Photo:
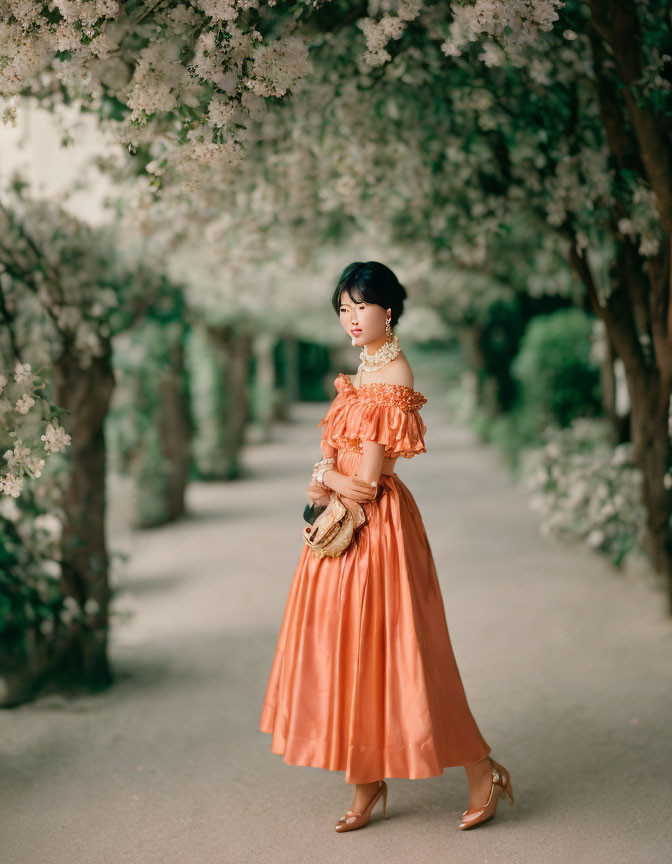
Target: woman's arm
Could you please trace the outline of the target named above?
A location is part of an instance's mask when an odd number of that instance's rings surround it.
[[[329,500],[331,488],[326,489],[311,478],[310,482],[306,491],[307,497],[315,503],[319,505],[326,505]],[[328,444],[323,440],[320,444],[322,457],[330,457],[335,458],[337,453],[337,449]]]
[[[380,476],[385,456],[385,445],[373,441],[363,440],[362,447],[363,454],[360,460],[359,465],[358,476],[363,480],[370,483],[372,480],[377,486]]]
[[[335,469],[330,469],[323,474],[323,482],[331,489],[337,492],[342,496],[359,502],[371,500],[375,497],[384,459],[385,448],[383,444],[364,440],[362,444],[362,456],[359,463],[359,471],[353,475],[344,474]]]

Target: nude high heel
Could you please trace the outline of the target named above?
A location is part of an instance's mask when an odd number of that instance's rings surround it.
[[[383,815],[386,819],[387,786],[385,780],[378,780],[378,788],[370,801],[362,812],[356,813],[350,809],[346,810],[345,815],[338,820],[335,825],[335,830],[340,833],[351,830],[363,827],[369,823],[373,807],[382,795],[383,801]]]
[[[463,830],[467,830],[491,819],[495,814],[499,798],[505,793],[510,800],[510,804],[514,804],[514,799],[509,772],[505,768],[490,757],[488,757],[491,764],[491,784],[489,796],[486,804],[479,808],[465,810],[462,814],[462,821],[458,827]]]

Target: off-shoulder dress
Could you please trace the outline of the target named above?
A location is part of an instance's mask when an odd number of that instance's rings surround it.
[[[426,451],[424,438],[427,428],[419,412],[427,397],[407,386],[377,382],[355,386],[348,375],[340,372],[334,382],[337,392],[325,416],[316,425],[324,427],[321,445],[323,455],[335,455],[337,471],[352,475],[358,470],[363,439],[385,444],[385,460],[376,498],[363,504],[368,519],[346,551],[336,558],[320,557],[304,545],[291,582],[261,712],[259,731],[271,733],[271,750],[290,764],[343,771],[347,783],[365,783],[388,777],[423,778],[442,774],[445,767],[473,764],[491,752],[472,716],[452,649],[435,564],[419,510],[408,488],[390,468],[397,457],[410,458]]]

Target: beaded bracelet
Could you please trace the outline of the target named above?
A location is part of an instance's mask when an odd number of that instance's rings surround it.
[[[334,467],[335,460],[334,457],[323,457],[320,461],[316,462],[312,474],[312,478],[318,485],[327,490],[331,491],[329,487],[324,483],[323,478],[325,471]]]

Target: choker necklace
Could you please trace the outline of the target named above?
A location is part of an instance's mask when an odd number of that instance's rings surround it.
[[[360,353],[361,362],[357,371],[377,371],[397,356],[401,352],[401,347],[396,333],[392,333],[392,337],[382,345],[373,355],[369,355],[365,345]]]

